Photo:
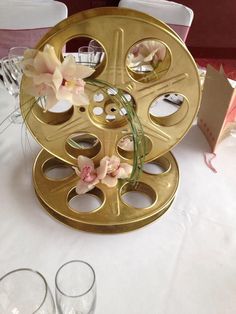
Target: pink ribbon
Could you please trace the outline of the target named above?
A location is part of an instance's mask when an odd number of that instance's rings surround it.
[[[216,155],[215,153],[204,153],[204,160],[208,168],[212,170],[215,173],[217,173],[217,171],[213,165],[212,164],[212,160],[215,159]]]

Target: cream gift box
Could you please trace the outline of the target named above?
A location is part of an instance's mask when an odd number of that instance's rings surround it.
[[[236,128],[236,86],[235,82],[228,80],[222,69],[219,71],[215,70],[212,66],[208,65],[204,84],[202,97],[201,104],[198,116],[198,124],[200,128],[206,137],[213,153],[215,153],[218,145],[223,139],[230,135],[231,131]]]

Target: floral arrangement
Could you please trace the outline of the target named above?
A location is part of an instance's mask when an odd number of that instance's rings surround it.
[[[137,44],[133,47],[128,55],[128,59],[127,63],[130,68],[146,65],[150,65],[155,68],[161,60],[162,61],[163,61],[166,55],[166,46],[160,42],[155,40],[146,40],[142,42]]]
[[[85,81],[82,79],[89,77],[94,71],[94,69],[76,63],[73,56],[69,55],[61,62],[56,55],[54,48],[50,45],[46,44],[42,52],[34,49],[28,49],[25,51],[23,64],[24,72],[27,81],[26,82],[25,89],[31,96],[40,97],[46,97],[45,102],[45,110],[49,110],[60,100],[66,100],[76,105],[87,105],[89,102],[88,98],[84,91]]]
[[[73,167],[76,173],[80,179],[77,184],[76,189],[77,194],[83,194],[94,188],[97,183],[101,182],[109,187],[113,187],[117,185],[119,179],[126,179],[130,177],[132,170],[132,166],[126,163],[120,163],[120,159],[114,155],[110,157],[106,156],[101,159],[99,167],[95,168],[93,161],[89,158],[80,155],[78,158],[78,167]]]
[[[50,110],[59,100],[66,100],[75,105],[89,105],[89,99],[85,92],[84,88],[86,83],[93,84],[100,88],[104,91],[105,89],[114,87],[102,81],[88,79],[94,71],[92,68],[76,63],[74,56],[68,55],[62,62],[58,59],[53,46],[46,44],[42,52],[34,49],[29,49],[25,51],[23,65],[23,71],[25,75],[25,80],[24,89],[30,95],[39,99],[44,98],[44,111]],[[76,174],[79,178],[76,188],[77,194],[83,194],[94,188],[99,182],[109,187],[113,187],[117,185],[119,179],[129,179],[132,183],[136,181],[141,170],[143,161],[145,154],[145,143],[142,128],[137,116],[128,100],[124,96],[123,92],[119,90],[116,96],[121,107],[125,107],[133,136],[125,138],[121,141],[119,146],[126,150],[133,151],[133,167],[127,163],[121,163],[119,157],[115,156],[105,156],[101,159],[98,167],[95,167],[93,160],[85,156],[79,155],[77,161],[78,166],[73,168]]]
[[[129,152],[134,150],[134,143],[132,138],[130,137],[124,137],[126,138],[122,138],[121,141],[120,141],[118,146],[122,149]]]

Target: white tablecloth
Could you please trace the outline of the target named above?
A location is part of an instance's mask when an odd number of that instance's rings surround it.
[[[124,234],[106,235],[87,233],[70,228],[51,218],[39,203],[35,195],[31,177],[31,167],[39,147],[34,144],[31,150],[25,143],[25,129],[18,125],[11,125],[0,137],[1,174],[0,231],[0,276],[15,268],[28,267],[36,269],[44,274],[52,290],[54,290],[54,275],[60,265],[71,259],[84,259],[94,267],[97,277],[97,286],[98,294],[96,314],[236,314],[236,202],[235,198],[236,178],[236,145],[232,147],[232,141],[228,140],[221,144],[215,163],[218,173],[214,173],[206,167],[202,155],[210,149],[198,126],[194,125],[184,139],[173,151],[180,167],[181,179],[177,196],[171,208],[157,221],[140,229]],[[0,118],[5,115],[13,98],[0,88]]]

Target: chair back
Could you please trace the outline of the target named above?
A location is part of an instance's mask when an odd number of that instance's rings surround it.
[[[143,12],[152,16],[164,22],[170,26],[179,36],[184,42],[187,37],[194,15],[191,9],[183,5],[171,1],[159,0],[121,0],[119,3],[119,7],[124,7]]]
[[[1,58],[7,55],[10,48],[16,46],[34,47],[44,34],[48,32],[51,27],[52,27],[68,16],[68,11],[66,5],[58,1],[46,0],[40,0],[36,1],[32,0],[8,0],[0,3],[0,58]]]

